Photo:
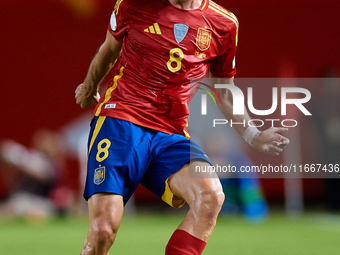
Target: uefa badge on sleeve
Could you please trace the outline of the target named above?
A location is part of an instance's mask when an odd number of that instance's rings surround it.
[[[105,166],[101,167],[101,165],[99,168],[95,169],[94,176],[94,183],[97,185],[99,185],[104,182],[105,178]]]

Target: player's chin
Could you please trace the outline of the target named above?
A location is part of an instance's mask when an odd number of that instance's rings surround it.
[[[87,108],[89,105],[87,104],[80,104],[80,107],[83,109]]]
[[[273,149],[272,149],[267,153],[270,155],[275,156],[279,156],[282,151],[280,152]]]

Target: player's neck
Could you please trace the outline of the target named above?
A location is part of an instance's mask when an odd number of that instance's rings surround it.
[[[201,5],[203,1],[204,0],[168,0],[170,3],[171,4],[180,9],[189,10],[198,9]]]

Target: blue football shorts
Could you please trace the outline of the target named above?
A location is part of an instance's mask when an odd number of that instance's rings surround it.
[[[158,196],[172,207],[179,208],[186,202],[184,201],[174,200],[174,195],[171,191],[168,182],[169,177],[191,161],[196,160],[205,161],[212,164],[203,151],[198,145],[182,135],[173,134],[169,134],[139,126],[130,122],[118,119],[102,116],[94,118],[91,124],[88,147],[89,151],[86,182],[84,196],[86,200],[96,193],[109,193],[121,195],[125,203],[129,200],[139,183]]]

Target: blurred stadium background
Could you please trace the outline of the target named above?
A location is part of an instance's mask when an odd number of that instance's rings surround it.
[[[74,91],[77,85],[83,81],[89,64],[97,49],[104,39],[114,0],[2,0],[0,4],[1,60],[1,99],[0,154],[0,253],[11,255],[28,254],[73,254],[79,252],[88,227],[86,205],[81,197],[86,159],[86,143],[92,109],[83,111],[75,104]],[[257,182],[224,182],[227,201],[214,233],[204,254],[331,254],[340,254],[340,186],[339,179],[261,179]],[[339,0],[278,0],[274,1],[264,0],[253,1],[245,0],[215,0],[236,14],[240,22],[240,40],[237,56],[237,78],[297,78],[338,77],[340,70]],[[168,208],[141,186],[128,206],[117,241],[112,251],[118,254],[162,254],[169,237],[181,220],[185,209],[176,211]],[[309,87],[313,99],[308,107],[313,110],[313,118],[302,120],[297,142],[294,146],[301,163],[340,163],[340,119],[340,84],[333,84],[334,89],[328,92],[323,85]],[[243,159],[256,165],[263,163],[282,164],[287,156],[273,158],[243,147],[231,132],[226,132],[227,147],[238,147]],[[255,102],[259,109],[267,109],[271,99],[270,90],[265,90]],[[332,116],[325,116],[323,109],[332,109]],[[214,146],[207,149],[214,153]],[[330,123],[326,129],[322,123]]]

